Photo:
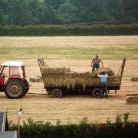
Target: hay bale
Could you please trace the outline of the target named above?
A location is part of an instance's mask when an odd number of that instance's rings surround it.
[[[29,78],[29,81],[34,82],[35,82],[35,78]]]
[[[109,76],[107,81],[107,85],[121,85],[121,76]]]
[[[41,68],[42,74],[63,74],[70,71],[70,69],[69,68],[61,67],[63,68],[56,67],[58,68],[51,68],[47,67],[45,68]]]
[[[71,78],[77,78],[84,79],[91,78],[92,77],[92,73],[91,72],[87,72],[83,73],[72,72],[71,74]]]
[[[43,81],[42,77],[36,77],[34,78],[29,78],[29,81],[34,82],[42,82]]]
[[[128,94],[125,96],[138,96],[138,94]]]
[[[127,104],[138,104],[138,96],[127,96],[126,101]]]
[[[80,78],[83,79],[92,78],[92,73],[90,72],[86,72],[84,73],[80,73]]]
[[[115,75],[113,71],[109,68],[100,68],[96,70],[92,73],[92,77],[95,78],[96,78],[98,73],[101,72],[105,72],[109,75],[107,76],[111,76]]]
[[[138,77],[134,77],[130,79],[132,80],[130,81],[134,81],[137,82],[138,81]]]
[[[69,88],[70,86],[70,81],[66,79],[52,78],[45,78],[44,81],[44,86],[46,87],[50,86],[51,87],[60,87],[65,86]]]

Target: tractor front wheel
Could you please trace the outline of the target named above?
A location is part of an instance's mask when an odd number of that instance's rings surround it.
[[[8,81],[6,85],[5,91],[5,95],[9,98],[14,99],[16,99],[21,97],[25,90],[25,86],[23,82],[21,80],[17,79],[12,79]]]

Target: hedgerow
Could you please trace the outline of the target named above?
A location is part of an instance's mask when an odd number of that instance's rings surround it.
[[[131,24],[113,25],[99,24],[99,25],[94,24],[94,25],[57,25],[45,25],[27,26],[0,26],[0,36],[82,36],[101,35],[138,35],[138,24]]]
[[[118,115],[117,114],[115,123],[111,123],[110,119],[105,122],[107,123],[87,123],[87,118],[85,118],[78,124],[73,124],[61,125],[59,121],[58,121],[56,125],[52,125],[50,122],[46,122],[46,123],[38,121],[39,122],[35,122],[30,118],[29,118],[27,123],[24,122],[23,125],[20,126],[20,138],[85,138],[106,138],[117,138],[121,137],[126,138],[136,138],[138,135],[138,122],[130,122],[128,121],[128,117],[129,113],[125,113],[123,116],[123,122],[122,119],[122,115]],[[17,130],[18,128],[18,126],[12,123],[11,122],[9,130]]]

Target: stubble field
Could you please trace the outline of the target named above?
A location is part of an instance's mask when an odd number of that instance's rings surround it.
[[[105,122],[109,119],[111,122],[115,122],[116,115],[121,115],[127,112],[130,112],[129,119],[131,121],[138,121],[138,105],[134,104],[126,104],[126,94],[138,94],[138,82],[132,82],[131,79],[133,77],[138,76],[138,36],[93,36],[83,37],[85,36],[77,37],[62,37],[58,37],[0,37],[0,63],[11,60],[19,61],[23,61],[26,66],[26,71],[27,79],[42,75],[38,66],[37,60],[39,57],[43,57],[48,65],[52,67],[57,67],[61,66],[68,67],[73,71],[82,72],[91,71],[91,65],[90,67],[91,59],[98,53],[104,63],[104,68],[110,68],[117,74],[119,70],[122,63],[122,58],[125,57],[127,59],[122,80],[121,88],[115,95],[115,91],[110,91],[108,100],[107,98],[100,99],[94,98],[90,95],[74,95],[64,96],[59,99],[53,98],[46,93],[45,89],[43,89],[43,82],[28,82],[31,86],[28,94],[24,97],[20,99],[8,99],[4,93],[0,93],[0,111],[8,111],[8,120],[12,121],[17,123],[18,119],[18,111],[22,106],[23,112],[21,120],[26,122],[30,116],[34,121],[38,121],[51,122],[52,124],[56,124],[57,120],[60,120],[62,124],[73,123],[78,123],[84,118],[88,118],[88,122],[99,122],[97,123]]]

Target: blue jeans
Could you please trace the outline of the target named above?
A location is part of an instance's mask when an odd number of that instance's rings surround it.
[[[104,91],[106,95],[106,98],[108,98],[107,87],[107,83],[105,82],[101,82],[100,97],[101,99],[103,96]]]

